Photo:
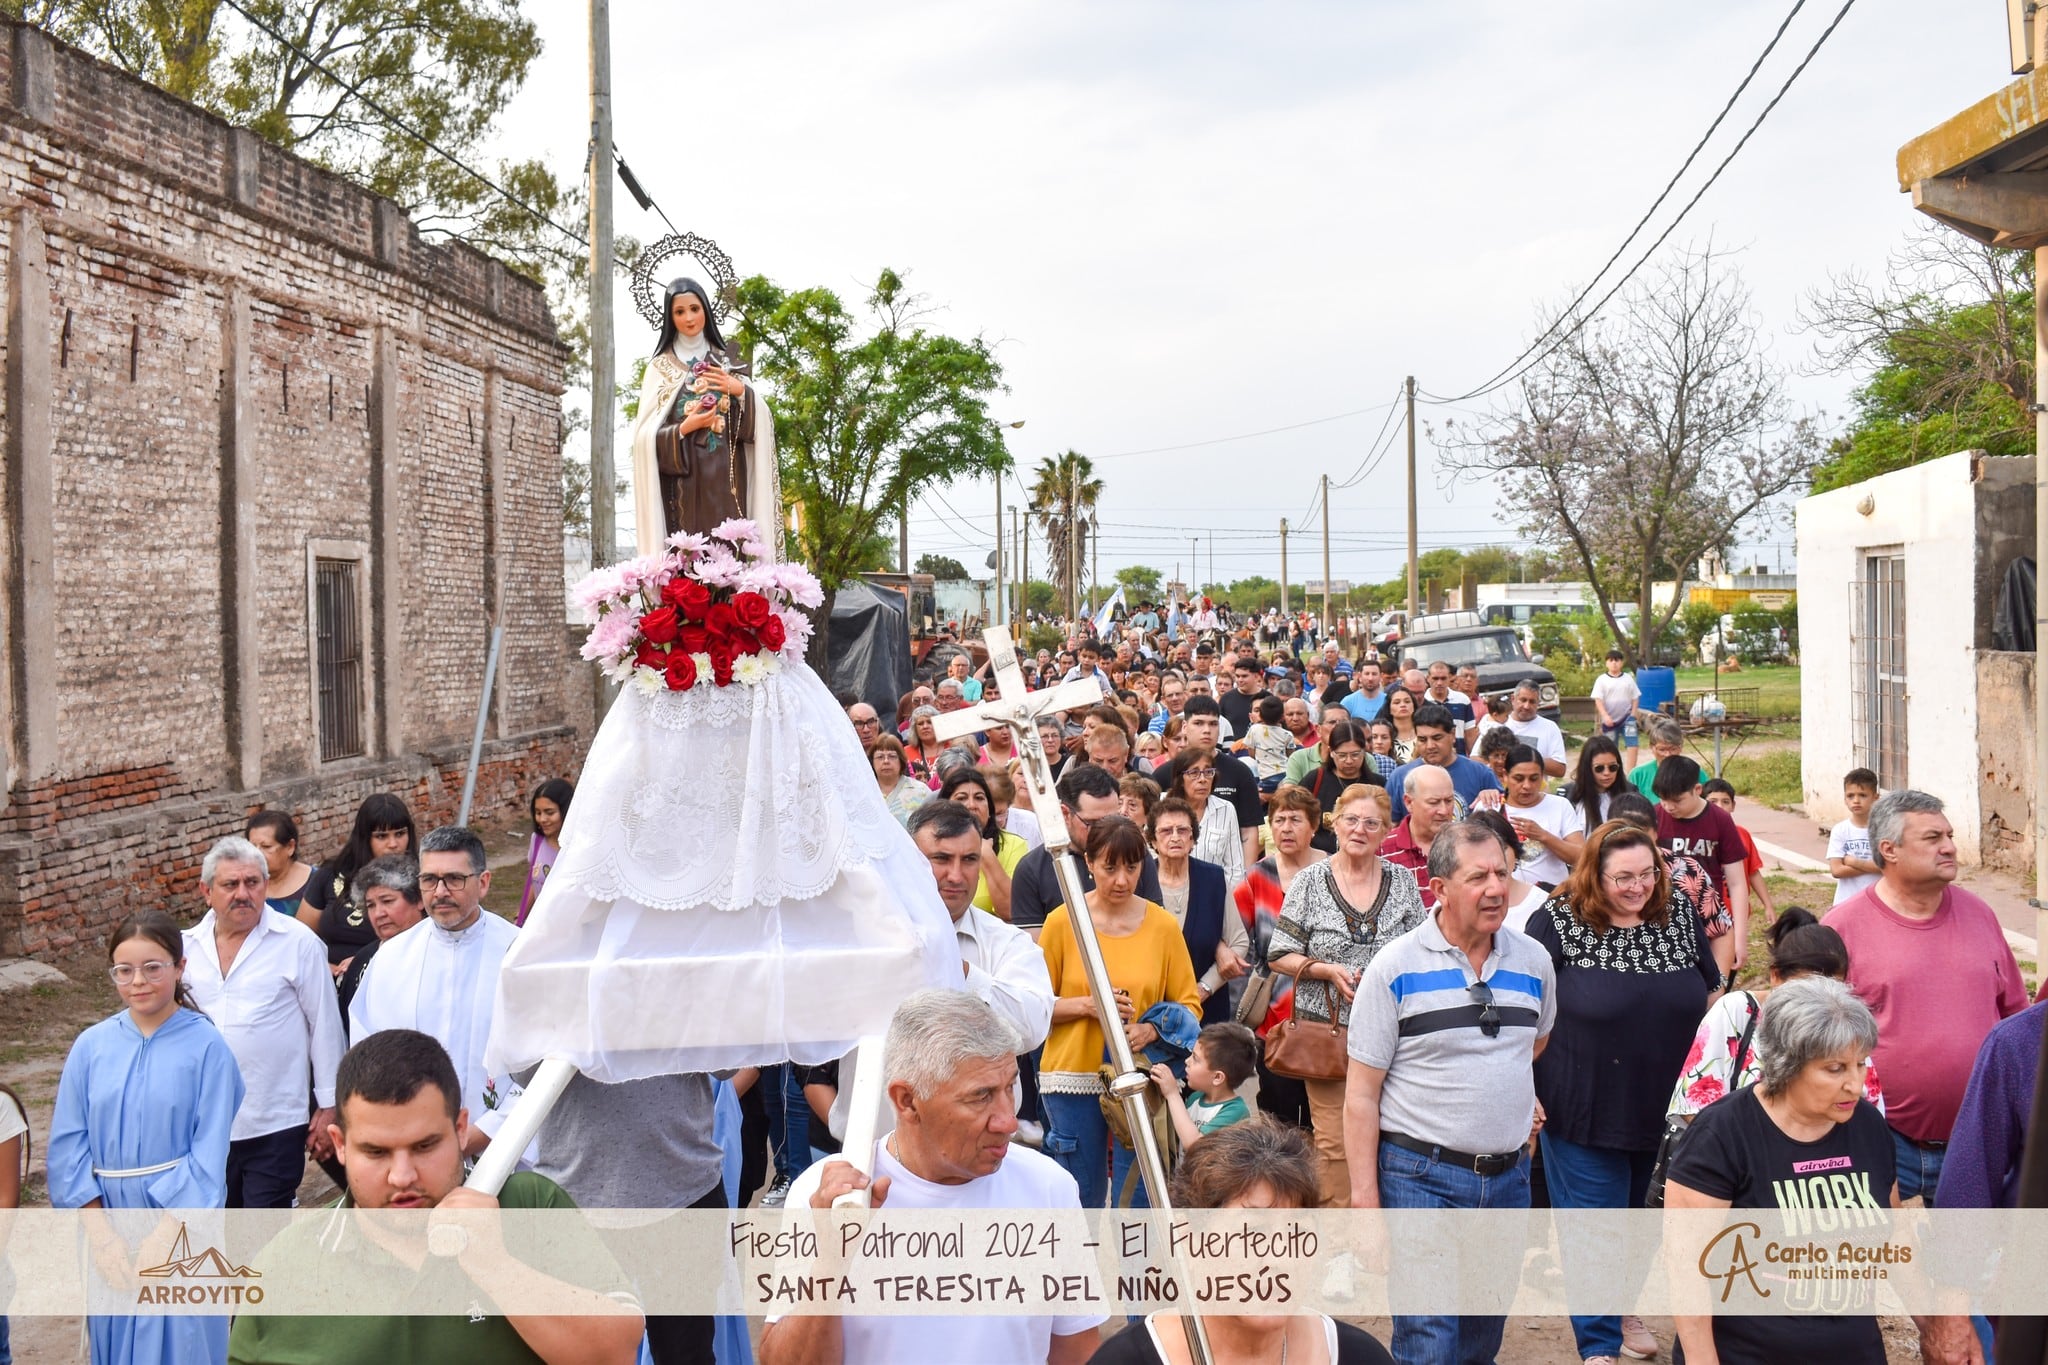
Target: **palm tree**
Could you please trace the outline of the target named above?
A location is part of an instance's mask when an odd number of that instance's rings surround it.
[[[1063,605],[1079,603],[1078,568],[1087,562],[1088,538],[1095,526],[1093,513],[1105,484],[1094,474],[1091,460],[1071,450],[1039,461],[1029,493],[1031,515],[1035,517],[1047,540],[1051,579],[1060,589]],[[1071,564],[1069,558],[1070,542],[1077,552]]]

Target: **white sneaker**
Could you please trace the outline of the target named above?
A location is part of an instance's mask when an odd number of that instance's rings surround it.
[[[1634,1360],[1649,1360],[1657,1358],[1660,1349],[1658,1341],[1638,1316],[1624,1315],[1621,1319],[1622,1340],[1622,1355]]]
[[[1034,1121],[1020,1119],[1011,1141],[1036,1149],[1042,1148],[1044,1133],[1043,1126]]]
[[[780,1208],[784,1206],[791,1186],[790,1180],[778,1177],[761,1196],[760,1208]]]

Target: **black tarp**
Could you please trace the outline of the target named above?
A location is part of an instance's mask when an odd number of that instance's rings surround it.
[[[878,714],[893,723],[899,699],[911,690],[911,655],[907,605],[902,592],[854,579],[843,583],[836,593],[831,615],[828,657],[830,682],[833,691],[849,693],[872,705]]]
[[[2036,564],[2032,558],[2023,557],[2013,560],[2005,575],[1995,605],[1993,626],[1994,646],[1998,650],[2030,652],[2036,650]]]

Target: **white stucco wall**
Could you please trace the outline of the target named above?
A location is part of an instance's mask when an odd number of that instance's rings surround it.
[[[1905,557],[1907,675],[1906,774],[1909,784],[1945,800],[1962,861],[1978,862],[1981,826],[1976,711],[1975,609],[1976,518],[1975,452],[1963,452],[1804,499],[1796,507],[1802,683],[1802,778],[1808,815],[1825,824],[1844,817],[1840,778],[1856,764],[1852,724],[1851,584],[1863,574],[1866,551],[1901,546]],[[1866,497],[1873,502],[1868,516],[1858,509]]]

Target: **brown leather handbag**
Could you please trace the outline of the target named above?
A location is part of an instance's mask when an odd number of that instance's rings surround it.
[[[1348,1073],[1347,1027],[1332,1021],[1307,1020],[1291,1017],[1274,1027],[1265,1038],[1265,1062],[1268,1069],[1279,1075],[1310,1081],[1343,1081]]]

